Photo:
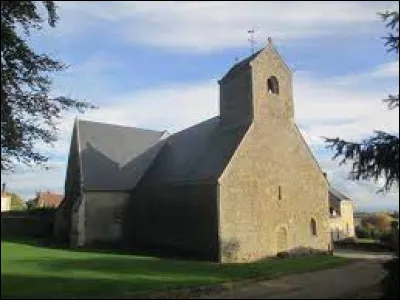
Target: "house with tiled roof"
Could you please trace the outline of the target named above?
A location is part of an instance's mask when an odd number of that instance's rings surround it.
[[[46,192],[38,192],[35,197],[32,201],[31,205],[35,208],[52,208],[50,207],[56,208],[59,206],[63,198],[63,195],[55,193],[48,191],[44,191]]]

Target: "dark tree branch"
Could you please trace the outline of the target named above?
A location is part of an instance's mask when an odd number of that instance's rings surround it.
[[[46,21],[51,27],[55,27],[58,17],[56,13],[56,6],[53,1],[1,1],[1,8],[1,143],[1,170],[12,170],[16,163],[28,164],[45,162],[48,158],[36,148],[37,142],[52,143],[57,139],[57,122],[65,111],[74,109],[81,113],[90,108],[95,108],[92,104],[63,96],[53,97],[49,96],[52,84],[50,73],[66,70],[66,65],[44,54],[35,53],[30,47],[26,40],[31,35],[31,29],[40,30]],[[40,2],[47,11],[47,20],[38,13]],[[17,34],[17,27],[23,27],[24,34]]]
[[[352,170],[350,174],[350,178],[355,180],[366,179],[372,179],[377,181],[381,178],[385,178],[385,183],[384,190],[388,190],[395,184],[399,185],[399,137],[394,135],[379,131],[376,131],[372,137],[364,140],[360,143],[349,142],[338,138],[324,138],[327,144],[327,147],[334,150],[335,152],[333,159],[341,158],[340,164],[343,164],[349,161],[352,161]]]
[[[372,179],[376,181],[381,178],[385,179],[385,183],[383,191],[387,191],[394,185],[399,185],[399,136],[394,135],[380,131],[375,131],[372,136],[360,142],[349,142],[339,138],[324,138],[327,148],[333,149],[335,152],[333,159],[341,158],[340,165],[348,161],[352,161],[352,169],[350,174],[350,178],[355,180],[366,179]],[[390,12],[386,12],[379,14],[384,22],[389,31],[388,35],[384,38],[387,51],[394,52],[398,55],[399,51],[399,13],[395,11]],[[383,100],[387,107],[391,110],[399,107],[399,94],[395,95],[389,95],[388,98]]]

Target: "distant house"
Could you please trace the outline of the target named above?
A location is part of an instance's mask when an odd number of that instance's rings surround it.
[[[52,207],[57,208],[60,204],[63,198],[63,196],[59,194],[48,192],[41,192],[37,193],[36,197],[32,200],[32,204],[31,202],[32,207],[37,208]]]
[[[353,211],[353,206],[352,202],[349,197],[346,196],[332,187],[329,188],[329,194],[330,220],[329,218],[331,238],[334,242],[335,241],[341,240],[346,238],[355,236],[355,231]]]
[[[8,211],[11,209],[11,197],[6,193],[5,188],[5,184],[3,184],[1,194],[1,212]]]
[[[5,193],[2,192],[1,195],[1,212],[8,211],[10,210],[11,206],[11,200],[10,196]]]

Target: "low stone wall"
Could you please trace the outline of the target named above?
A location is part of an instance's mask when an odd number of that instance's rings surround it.
[[[17,211],[1,212],[1,237],[47,237],[52,238],[53,233],[55,210],[48,209],[44,210],[22,211]]]
[[[382,252],[393,251],[393,247],[390,245],[384,244],[377,240],[376,242],[372,243],[368,242],[358,241],[355,239],[346,239],[348,240],[336,241],[335,241],[334,245],[336,249],[345,249],[362,251],[377,252]]]

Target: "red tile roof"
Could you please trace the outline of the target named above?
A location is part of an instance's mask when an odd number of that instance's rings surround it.
[[[62,195],[49,192],[41,192],[36,198],[36,206],[39,207],[58,207],[60,204],[63,198],[63,196]]]

